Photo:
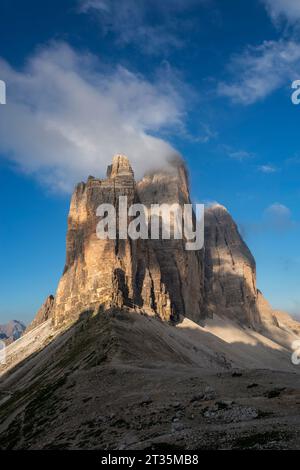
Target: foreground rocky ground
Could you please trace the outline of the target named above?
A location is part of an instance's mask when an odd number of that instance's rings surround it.
[[[0,449],[166,449],[170,450],[223,449],[296,449],[300,447],[300,416],[298,412],[300,403],[300,378],[297,367],[292,366],[287,351],[277,351],[269,347],[261,350],[259,345],[247,349],[250,367],[240,368],[237,357],[245,357],[245,352],[240,343],[230,344],[215,337],[212,344],[211,333],[196,325],[193,332],[190,324],[177,327],[163,323],[157,319],[134,313],[113,311],[100,315],[83,317],[75,326],[54,336],[49,324],[35,330],[11,347],[11,361],[17,355],[19,365],[9,364],[2,377],[0,401]],[[281,370],[263,369],[264,358],[269,356],[281,354]],[[40,340],[40,350],[31,351],[31,356],[22,362],[22,348],[36,348]],[[261,357],[261,368],[251,368],[251,363]]]

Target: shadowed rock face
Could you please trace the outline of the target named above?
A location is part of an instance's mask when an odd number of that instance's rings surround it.
[[[258,292],[256,286],[256,268],[255,261],[251,253],[239,234],[238,229],[232,218],[225,207],[218,205],[214,205],[206,210],[205,217],[205,284],[206,296],[207,302],[213,313],[218,313],[242,324],[257,327],[261,325],[261,320],[257,304],[257,300]]]
[[[291,318],[287,313],[274,310],[257,287],[256,280],[256,265],[252,254],[240,235],[236,224],[225,207],[216,203],[205,211],[205,257],[204,262],[205,278],[204,289],[206,316],[217,314],[224,318],[232,320],[242,326],[249,327],[261,332],[268,337],[274,339],[284,346],[291,347],[290,334],[298,335],[300,331],[299,323]]]

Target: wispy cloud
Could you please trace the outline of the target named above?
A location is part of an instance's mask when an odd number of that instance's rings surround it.
[[[274,23],[281,28],[282,23],[287,23],[291,27],[283,29],[282,37],[277,40],[267,40],[258,45],[254,46],[248,45],[241,53],[233,55],[230,60],[228,66],[228,79],[219,82],[217,90],[220,96],[228,97],[232,102],[244,105],[249,105],[264,99],[280,88],[286,86],[290,86],[292,81],[298,77],[300,65],[300,49],[299,34],[300,10],[300,0],[261,0]]]
[[[38,51],[35,56],[31,57],[22,71],[15,70],[4,60],[0,61],[1,76],[9,85],[9,93],[6,106],[0,107],[0,152],[13,162],[23,171],[34,175],[53,189],[67,191],[72,189],[73,184],[91,174],[102,176],[114,153],[120,152],[128,154],[138,175],[154,166],[162,166],[175,151],[169,143],[158,136],[162,132],[167,135],[183,126],[185,101],[177,91],[178,82],[174,85],[169,75],[159,76],[151,82],[141,76],[121,67],[108,69],[91,54],[78,54],[65,43],[55,43]]]
[[[79,11],[85,13],[91,10],[92,10],[108,12],[110,11],[110,2],[107,0],[81,0],[79,3]]]
[[[241,161],[239,162],[245,161],[251,159],[255,156],[254,153],[241,149],[235,149],[232,147],[227,145],[223,145],[222,147],[227,156],[234,160]]]
[[[264,41],[261,45],[255,46],[249,46],[241,53],[232,57],[228,66],[229,76],[228,81],[223,81],[218,84],[218,91],[219,95],[228,97],[235,103],[249,105],[264,99],[282,86],[290,85],[291,81],[298,77],[300,66],[300,43],[292,40],[281,39],[277,41]]]
[[[116,41],[121,45],[125,46],[129,44],[134,44],[145,53],[153,54],[166,53],[169,49],[182,47],[185,42],[185,36],[183,33],[187,25],[190,25],[191,19],[186,22],[184,13],[195,5],[208,2],[208,0],[137,0],[79,0],[79,12],[92,15],[99,23],[103,34],[112,33]]]
[[[277,24],[283,20],[287,20],[291,25],[300,21],[300,4],[299,0],[261,0],[265,5],[268,12],[275,24]]]
[[[200,134],[199,132],[198,136],[192,137],[192,139],[191,140],[205,144],[210,142],[218,137],[218,132],[213,129],[210,125],[205,123],[201,123],[200,125],[201,129]]]
[[[300,155],[296,153],[292,156],[288,158],[284,161],[285,164],[289,166],[292,165],[299,165],[300,163]]]
[[[262,165],[258,167],[258,170],[263,173],[268,174],[272,174],[278,172],[278,169],[272,165]]]

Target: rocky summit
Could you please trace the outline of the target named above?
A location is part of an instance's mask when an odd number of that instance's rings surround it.
[[[205,242],[202,250],[187,251],[183,240],[175,239],[98,239],[96,229],[99,218],[96,213],[98,205],[110,203],[117,207],[119,196],[127,196],[128,204],[139,203],[149,207],[153,204],[190,204],[190,199],[187,169],[181,159],[175,158],[165,169],[146,174],[140,181],[136,181],[128,157],[116,154],[104,180],[90,176],[86,182],[78,184],[72,196],[68,220],[65,266],[55,294],[47,298],[23,336],[6,348],[6,364],[0,365],[0,449],[153,449],[186,450],[190,449],[299,448],[299,417],[294,413],[300,398],[300,370],[291,360],[293,340],[299,339],[300,325],[286,313],[274,310],[257,287],[255,260],[242,238],[234,221],[226,208],[217,204],[207,207],[205,214]]]

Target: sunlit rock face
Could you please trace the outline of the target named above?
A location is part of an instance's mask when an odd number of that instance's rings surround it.
[[[55,298],[54,315],[55,323],[67,322],[72,321],[85,311],[101,305],[109,307],[110,303],[120,305],[129,298],[132,290],[131,282],[133,265],[132,260],[132,248],[129,240],[115,240],[111,239],[101,240],[97,239],[96,229],[99,218],[96,214],[97,208],[100,204],[109,203],[116,207],[120,195],[128,197],[128,204],[132,204],[135,196],[135,183],[132,170],[126,157],[118,155],[114,157],[113,164],[108,168],[107,179],[101,180],[90,176],[86,183],[78,184],[72,197],[68,219],[68,226],[66,246],[66,262],[63,275],[59,283]]]
[[[76,320],[84,311],[104,309],[114,306],[120,307],[125,306],[143,310],[150,314],[155,314],[167,321],[177,321],[181,315],[186,315],[198,321],[203,313],[203,274],[202,254],[198,252],[190,252],[185,249],[184,240],[145,240],[118,239],[118,232],[116,239],[99,240],[96,234],[96,229],[99,218],[96,214],[97,207],[104,203],[113,204],[118,215],[118,204],[119,196],[127,196],[128,206],[134,203],[142,203],[146,206],[156,203],[178,203],[182,205],[190,202],[187,175],[183,163],[177,160],[165,171],[145,176],[142,181],[136,183],[130,163],[125,155],[116,155],[107,171],[107,179],[101,180],[90,176],[86,183],[79,183],[72,197],[68,221],[65,268],[56,293],[52,314],[55,324],[67,323]]]

